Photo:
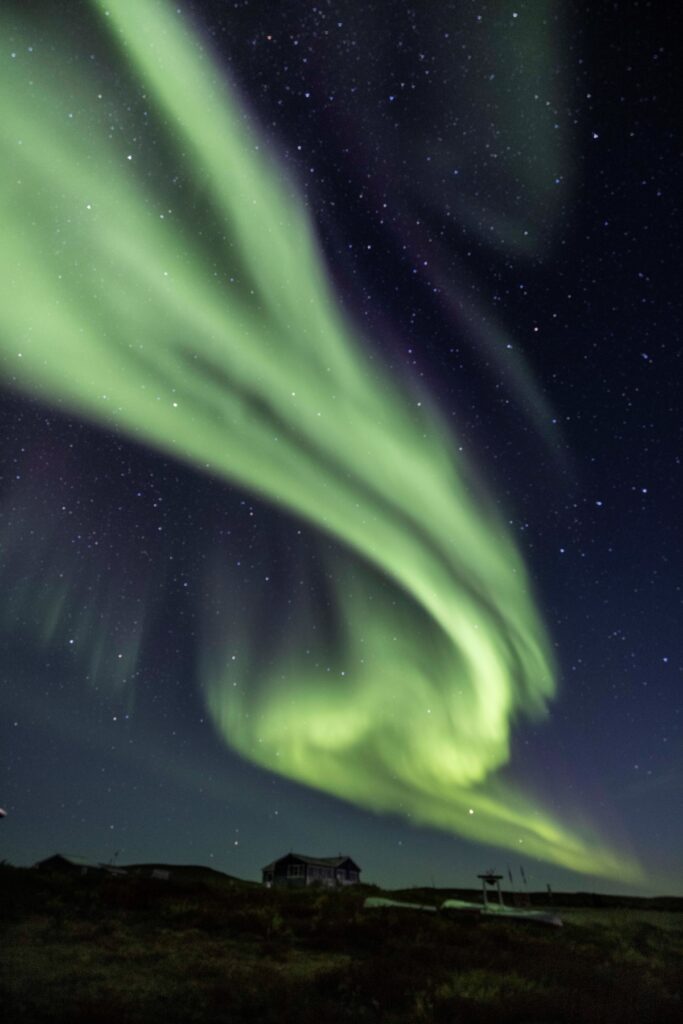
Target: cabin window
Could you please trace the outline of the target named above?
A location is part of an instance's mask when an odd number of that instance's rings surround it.
[[[359,875],[358,871],[348,869],[347,874],[348,880],[356,882],[358,881]]]
[[[287,868],[287,877],[291,878],[300,877],[304,877],[304,866],[300,864],[289,864]]]

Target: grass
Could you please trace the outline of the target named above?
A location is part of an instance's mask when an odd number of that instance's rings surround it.
[[[153,1024],[157,1021],[169,1024],[276,1024],[346,1024],[351,1022],[499,1024],[557,1022],[668,1024],[680,1018],[682,1006],[683,912],[576,906],[563,912],[564,929],[391,910],[363,910],[366,886],[341,892],[269,890],[221,877],[186,876],[166,882],[149,879],[51,875],[3,866],[0,870],[0,1004],[7,1024]]]

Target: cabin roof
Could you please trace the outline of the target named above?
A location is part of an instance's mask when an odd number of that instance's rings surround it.
[[[360,871],[359,865],[348,855],[339,855],[335,857],[313,857],[291,852],[266,865],[262,871],[274,870],[276,866],[284,861],[293,860],[307,865],[314,866],[337,868],[343,865],[351,865],[353,869]]]
[[[92,861],[85,857],[76,855],[56,853],[35,863],[37,867],[43,866],[57,862],[63,862],[80,867],[94,867],[95,865]]]

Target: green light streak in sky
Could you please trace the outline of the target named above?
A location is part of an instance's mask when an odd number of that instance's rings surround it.
[[[408,815],[412,820],[545,859],[583,872],[635,874],[635,867],[580,830],[570,830],[493,775],[510,757],[511,726],[518,715],[541,715],[554,691],[552,663],[519,555],[501,522],[476,495],[448,429],[428,402],[400,388],[341,314],[302,202],[249,122],[235,95],[176,10],[153,0],[116,0],[95,5],[118,42],[136,114],[128,115],[119,90],[112,96],[112,73],[65,44],[55,60],[17,45],[19,60],[3,61],[0,84],[2,233],[0,271],[6,287],[0,341],[4,375],[16,388],[134,438],[267,498],[331,535],[349,555],[329,558],[342,630],[331,666],[313,663],[315,609],[302,609],[276,666],[236,670],[219,644],[208,644],[203,663],[207,700],[216,722],[232,748],[261,765],[369,808]]]

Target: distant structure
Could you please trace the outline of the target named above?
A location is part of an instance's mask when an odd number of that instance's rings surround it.
[[[339,887],[356,884],[360,881],[360,868],[352,858],[341,854],[336,857],[321,858],[290,853],[262,868],[263,884],[268,887],[274,886],[303,887],[311,885],[319,885],[329,887]]]
[[[502,906],[503,904],[500,882],[503,876],[499,874],[495,874],[492,869],[477,876],[482,882],[482,892],[484,907],[488,906],[488,895],[489,889],[495,888],[497,892],[498,904]]]
[[[104,873],[117,876],[122,876],[126,874],[126,870],[109,864],[94,863],[80,856],[56,854],[35,863],[34,868],[40,870],[84,875],[90,873]]]
[[[166,881],[170,879],[172,874],[170,866],[148,865],[131,865],[127,866],[126,870],[128,874],[140,877],[149,878]]]

